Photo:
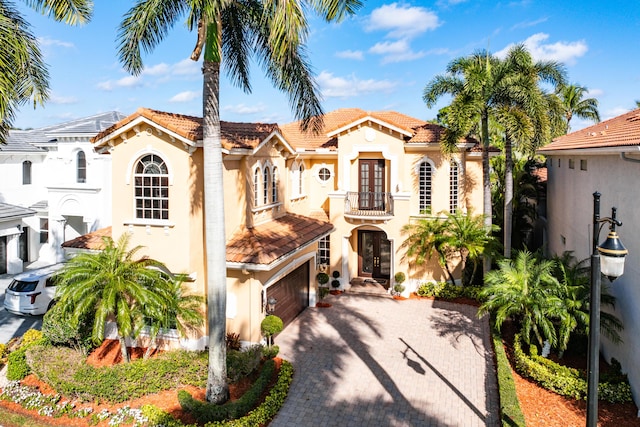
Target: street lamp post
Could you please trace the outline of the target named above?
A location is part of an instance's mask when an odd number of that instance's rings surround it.
[[[616,219],[617,208],[613,207],[611,217],[600,218],[600,192],[593,192],[593,237],[591,261],[591,286],[589,324],[588,374],[587,414],[586,423],[587,427],[596,427],[598,416],[599,351],[600,329],[601,274],[606,275],[611,282],[624,273],[624,258],[628,252],[621,242],[615,230],[616,226],[622,226],[621,222]],[[602,245],[598,246],[599,233],[606,222],[611,227],[606,240]]]

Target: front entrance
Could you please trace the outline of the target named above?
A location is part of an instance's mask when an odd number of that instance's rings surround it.
[[[390,278],[391,262],[391,245],[387,237],[385,232],[380,231],[358,230],[358,275],[361,277],[367,277],[384,279],[388,280]]]

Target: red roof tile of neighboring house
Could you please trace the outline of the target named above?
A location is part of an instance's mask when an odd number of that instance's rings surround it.
[[[140,107],[136,112],[96,135],[91,142],[95,142],[124,127],[138,118],[143,117],[195,143],[203,139],[202,126],[202,119],[198,117],[169,113]],[[250,123],[241,123],[221,121],[222,146],[226,149],[239,148],[254,148],[275,131],[279,131],[277,124]]]
[[[73,239],[62,243],[61,247],[68,248],[90,250],[94,250],[98,251],[104,249],[105,245],[103,239],[105,237],[111,237],[112,233],[112,228],[109,226],[87,234],[85,234]]]
[[[541,148],[540,151],[547,151],[614,147],[635,146],[640,145],[640,108],[627,113],[557,138],[551,143],[546,146]]]
[[[547,182],[548,178],[548,170],[546,166],[542,167],[539,167],[532,171],[532,175],[538,178],[538,182],[543,183]]]
[[[235,232],[227,244],[227,261],[240,264],[255,264],[268,265],[291,252],[307,244],[332,231],[334,227],[330,223],[295,214],[288,214],[281,217],[249,229],[243,228]]]

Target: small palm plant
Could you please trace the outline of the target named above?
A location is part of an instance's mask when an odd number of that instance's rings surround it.
[[[129,362],[129,357],[126,347],[125,338],[129,337],[133,338],[142,327],[145,313],[163,310],[165,302],[161,292],[157,292],[158,284],[166,285],[167,279],[159,269],[151,269],[150,266],[164,266],[157,261],[147,258],[133,259],[142,246],[137,246],[128,251],[129,234],[123,234],[116,243],[110,238],[103,238],[105,247],[100,253],[82,253],[71,259],[58,275],[57,297],[62,310],[69,315],[70,321],[77,324],[87,314],[93,313],[92,337],[95,343],[101,343],[104,339],[106,323],[111,319],[115,321],[117,328],[117,337],[120,342],[123,360]]]

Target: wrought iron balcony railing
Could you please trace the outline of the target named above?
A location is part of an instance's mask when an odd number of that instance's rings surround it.
[[[347,192],[345,200],[345,215],[360,217],[384,217],[393,216],[393,198],[390,192]]]

